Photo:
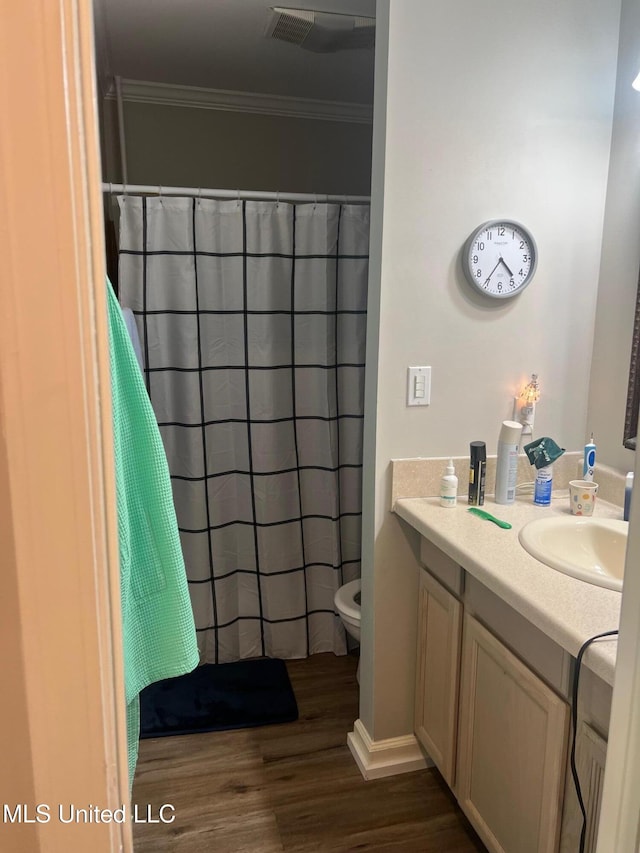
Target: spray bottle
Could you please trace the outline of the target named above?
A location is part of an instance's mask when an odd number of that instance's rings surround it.
[[[521,423],[513,421],[503,421],[498,441],[495,492],[495,502],[499,504],[514,504],[517,477],[518,449],[523,427]]]
[[[552,485],[552,464],[565,452],[564,448],[560,448],[550,437],[543,437],[524,446],[524,450],[531,464],[535,466],[534,503],[541,506],[546,506],[551,503]]]

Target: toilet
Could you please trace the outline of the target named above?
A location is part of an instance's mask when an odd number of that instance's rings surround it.
[[[361,583],[359,578],[340,587],[335,594],[334,599],[334,603],[339,615],[348,634],[359,643],[360,639],[361,605],[360,607]]]
[[[360,643],[360,633],[361,611],[360,601],[361,593],[361,579],[356,579],[340,587],[335,594],[334,599],[334,603],[346,631],[357,643]],[[359,684],[360,660],[357,665],[356,678]]]

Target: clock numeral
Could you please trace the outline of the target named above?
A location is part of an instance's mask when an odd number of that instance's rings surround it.
[[[524,254],[522,259],[525,264],[529,259],[529,255],[528,254]]]
[[[518,274],[522,277],[524,277],[525,274],[523,270],[521,269],[520,269]]]
[[[479,251],[483,251],[485,247],[485,243],[480,241],[476,243],[477,250]]]
[[[486,290],[489,286],[490,282],[490,278],[489,278],[484,282],[484,286]]]
[[[502,292],[502,283],[498,282],[497,285],[497,290],[498,292]]]
[[[479,279],[482,276],[481,269],[478,269],[476,272],[476,275]]]
[[[519,247],[521,250],[525,248],[525,241],[521,239]]]
[[[509,282],[510,287],[515,287],[515,282],[513,278],[511,278]]]
[[[489,240],[489,241],[493,239],[493,233],[492,231],[488,231],[487,234],[487,240]]]
[[[503,227],[499,227],[497,230],[497,231],[498,236],[504,236],[505,234],[505,228]]]
[[[477,264],[479,259],[477,254],[472,257],[472,262],[475,264]]]

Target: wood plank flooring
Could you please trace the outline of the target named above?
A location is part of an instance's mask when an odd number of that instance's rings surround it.
[[[299,707],[299,721],[282,725],[196,735],[142,740],[133,793],[139,816],[158,816],[158,807],[167,802],[175,807],[175,820],[172,824],[134,823],[135,853],[302,853],[337,853],[341,851],[375,851],[379,853],[477,853],[485,850],[457,806],[449,790],[435,771],[425,770],[365,783],[346,745],[346,737],[358,715],[358,689],[355,677],[356,657],[326,654],[286,663]]]

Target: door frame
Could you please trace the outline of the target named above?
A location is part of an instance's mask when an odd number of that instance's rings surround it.
[[[4,60],[0,84],[0,242],[2,249],[0,332],[0,538],[3,552],[0,579],[0,647],[6,657],[5,712],[11,725],[0,726],[0,802],[24,807],[19,820],[1,825],[3,851],[65,851],[82,853],[132,849],[130,824],[105,819],[95,822],[65,823],[60,820],[60,807],[115,809],[129,806],[117,526],[113,458],[100,163],[91,0],[2,0],[0,7],[0,54]]]

